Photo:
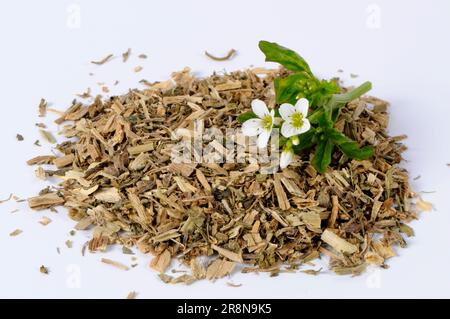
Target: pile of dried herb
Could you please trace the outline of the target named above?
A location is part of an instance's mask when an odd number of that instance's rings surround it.
[[[405,224],[416,217],[409,202],[413,195],[408,182],[408,173],[399,166],[405,146],[400,143],[404,136],[390,137],[386,130],[389,117],[387,112],[388,102],[366,95],[344,105],[334,123],[334,129],[349,136],[361,146],[373,146],[373,156],[363,161],[351,160],[337,149],[333,151],[328,168],[321,174],[311,165],[312,153],[302,152],[289,167],[274,174],[261,174],[257,163],[172,163],[170,153],[177,141],[173,136],[175,129],[184,129],[187,135],[192,133],[194,120],[203,119],[205,127],[216,127],[222,130],[241,127],[237,117],[250,110],[251,100],[261,99],[270,107],[275,107],[274,79],[291,74],[285,69],[274,70],[256,69],[194,79],[187,68],[172,75],[172,80],[153,84],[143,90],[134,89],[125,94],[104,100],[99,96],[88,106],[76,101],[55,122],[62,125],[61,133],[68,140],[55,146],[61,155],[45,155],[28,160],[29,165],[54,165],[54,169],[39,169],[41,178],[52,176],[62,180],[55,191],[46,189],[38,196],[29,199],[29,207],[39,210],[61,205],[67,207],[69,216],[77,222],[75,229],[93,232],[87,248],[91,251],[106,251],[110,245],[137,246],[141,252],[153,255],[150,266],[161,273],[160,278],[167,283],[189,283],[202,278],[213,280],[231,273],[237,264],[246,264],[242,272],[265,271],[276,273],[284,267],[294,269],[325,254],[330,257],[330,268],[338,274],[359,274],[369,263],[385,267],[385,260],[395,255],[395,245],[406,246],[404,236],[412,236],[413,230]],[[175,277],[164,273],[175,257],[192,268],[192,273]],[[201,262],[200,256],[212,256],[206,264]]]

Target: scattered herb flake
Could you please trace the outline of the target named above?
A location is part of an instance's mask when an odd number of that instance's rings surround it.
[[[91,61],[92,64],[101,65],[109,61],[113,56],[113,54],[110,54],[108,55],[102,59],[98,61]]]
[[[225,61],[229,60],[234,57],[237,52],[236,50],[232,49],[228,51],[228,52],[225,56],[219,57],[215,56],[211,54],[206,51],[205,50],[205,55],[211,59],[215,61]]]
[[[23,231],[19,229],[17,229],[15,230],[9,234],[9,236],[14,237],[20,235]]]
[[[122,54],[122,58],[124,63],[127,61],[131,53],[131,48],[128,48],[128,50]]]

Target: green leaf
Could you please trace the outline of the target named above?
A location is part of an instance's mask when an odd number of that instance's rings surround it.
[[[363,160],[373,156],[374,151],[372,146],[367,146],[360,148],[357,142],[350,139],[341,133],[331,128],[332,129],[327,129],[325,133],[329,140],[333,142],[347,157],[358,160]]]
[[[242,123],[248,120],[253,118],[257,118],[257,116],[254,112],[250,111],[245,113],[244,113],[238,116],[238,120],[241,124]]]
[[[317,139],[316,138],[316,131],[312,126],[307,132],[298,136],[300,141],[298,145],[293,145],[293,148],[294,152],[298,153],[313,146],[315,143]]]
[[[336,82],[332,81],[321,80],[319,84],[315,90],[311,91],[311,92],[308,97],[308,99],[310,103],[310,105],[315,106],[322,106],[328,103],[331,98],[332,98],[333,94],[339,93],[341,90],[339,86]]]
[[[334,145],[330,140],[326,139],[321,139],[317,145],[315,153],[313,158],[311,162],[314,167],[318,172],[323,173],[324,173],[331,162]]]
[[[298,72],[304,71],[311,74],[309,66],[303,58],[295,52],[289,49],[272,42],[264,41],[259,41],[259,47],[266,57],[266,61],[275,62],[282,64],[286,69]]]
[[[309,88],[316,85],[316,80],[309,75],[308,73],[304,72],[294,74],[290,75],[284,78],[278,78],[274,80],[274,83],[276,95],[276,101],[278,104],[285,103],[295,104],[298,99],[302,97],[307,97],[307,93],[309,92]]]

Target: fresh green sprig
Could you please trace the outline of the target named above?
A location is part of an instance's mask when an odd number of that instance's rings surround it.
[[[315,147],[314,155],[311,163],[320,173],[324,173],[331,162],[333,152],[336,147],[349,158],[363,160],[373,156],[374,151],[372,146],[359,147],[358,143],[334,129],[334,124],[338,117],[341,108],[351,101],[363,95],[371,89],[371,82],[366,82],[350,92],[342,93],[338,84],[332,80],[319,80],[312,72],[307,62],[297,53],[276,43],[265,41],[259,41],[259,47],[265,55],[267,61],[279,63],[293,73],[283,78],[275,78],[274,83],[277,104],[287,103],[294,104],[301,98],[305,98],[309,101],[311,109],[308,119],[312,125],[310,130],[299,137],[299,144],[293,146],[293,150],[298,153],[311,148]],[[243,122],[256,116],[252,111],[241,115],[238,120]]]

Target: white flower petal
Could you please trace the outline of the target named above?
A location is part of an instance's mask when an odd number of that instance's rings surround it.
[[[298,100],[295,106],[296,111],[297,111],[303,114],[303,117],[306,118],[308,114],[309,102],[307,99],[303,98],[302,98]]]
[[[243,135],[248,136],[255,136],[259,134],[261,132],[263,124],[261,119],[249,119],[242,124],[242,129]]]
[[[263,118],[264,116],[269,115],[269,111],[265,103],[262,101],[258,99],[256,99],[251,102],[252,111],[260,118]]]
[[[285,137],[289,138],[290,137],[298,134],[297,132],[298,130],[292,126],[291,122],[284,122],[282,125],[281,130],[281,134]]]
[[[279,112],[282,118],[286,121],[288,121],[290,117],[296,110],[294,106],[290,104],[286,103],[284,103],[280,106],[279,111]]]
[[[293,152],[291,150],[285,151],[283,150],[280,157],[280,168],[283,169],[287,167],[292,161],[294,156]]]
[[[300,129],[299,133],[297,134],[302,134],[306,132],[310,129],[311,126],[309,120],[307,119],[303,119],[303,125]]]
[[[264,148],[267,146],[271,133],[271,131],[265,130],[263,130],[258,136],[257,140],[257,144],[259,148]]]

